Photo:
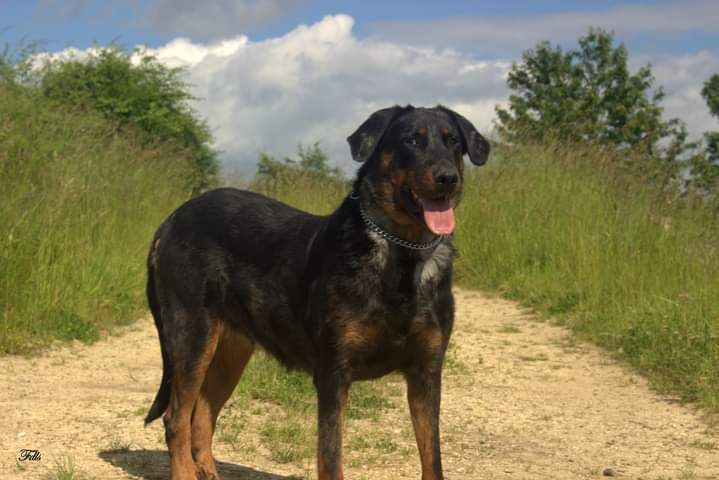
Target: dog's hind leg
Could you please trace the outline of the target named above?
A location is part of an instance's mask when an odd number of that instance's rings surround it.
[[[212,452],[212,439],[215,429],[218,414],[232,393],[243,372],[254,350],[254,343],[245,336],[232,330],[227,324],[222,324],[218,346],[209,367],[192,415],[192,450],[198,471],[204,474],[205,478],[219,478]]]
[[[210,317],[204,309],[194,309],[189,311],[182,308],[172,312],[172,321],[176,328],[171,336],[169,352],[174,366],[172,378],[172,388],[169,407],[163,417],[166,439],[171,460],[171,480],[196,480],[198,473],[192,457],[191,446],[191,417],[209,366],[214,356],[218,343],[220,330],[218,322]]]

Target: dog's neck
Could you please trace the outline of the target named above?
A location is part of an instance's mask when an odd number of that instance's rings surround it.
[[[359,206],[371,220],[375,224],[385,232],[397,238],[418,244],[429,244],[437,241],[437,236],[433,233],[422,223],[406,214],[395,215],[395,219],[386,211],[394,207],[394,198],[387,198],[386,193],[375,190],[373,182],[360,179],[355,184],[355,195]]]

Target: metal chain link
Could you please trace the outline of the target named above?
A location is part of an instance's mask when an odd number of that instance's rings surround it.
[[[361,203],[358,202],[361,217],[369,229],[391,242],[403,247],[414,250],[425,250],[435,248],[441,242],[444,237],[443,235],[438,235],[431,241],[422,243],[414,242],[400,238],[384,230],[372,220],[362,207]],[[354,191],[350,193],[349,198],[355,200],[359,200],[359,195]]]

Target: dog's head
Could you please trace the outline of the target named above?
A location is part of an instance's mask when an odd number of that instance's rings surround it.
[[[463,157],[466,153],[473,164],[482,166],[487,160],[490,148],[486,140],[466,118],[445,107],[421,108],[395,106],[374,112],[348,139],[354,160],[364,163],[360,170],[358,179],[371,179],[373,195],[388,217],[397,225],[409,228],[421,226],[438,235],[451,234],[455,227],[454,210],[460,200],[464,168]]]

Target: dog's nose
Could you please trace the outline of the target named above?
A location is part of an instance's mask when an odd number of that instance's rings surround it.
[[[458,182],[459,177],[457,171],[453,169],[445,168],[441,168],[434,172],[434,180],[436,185],[443,188],[450,189],[455,187]]]

